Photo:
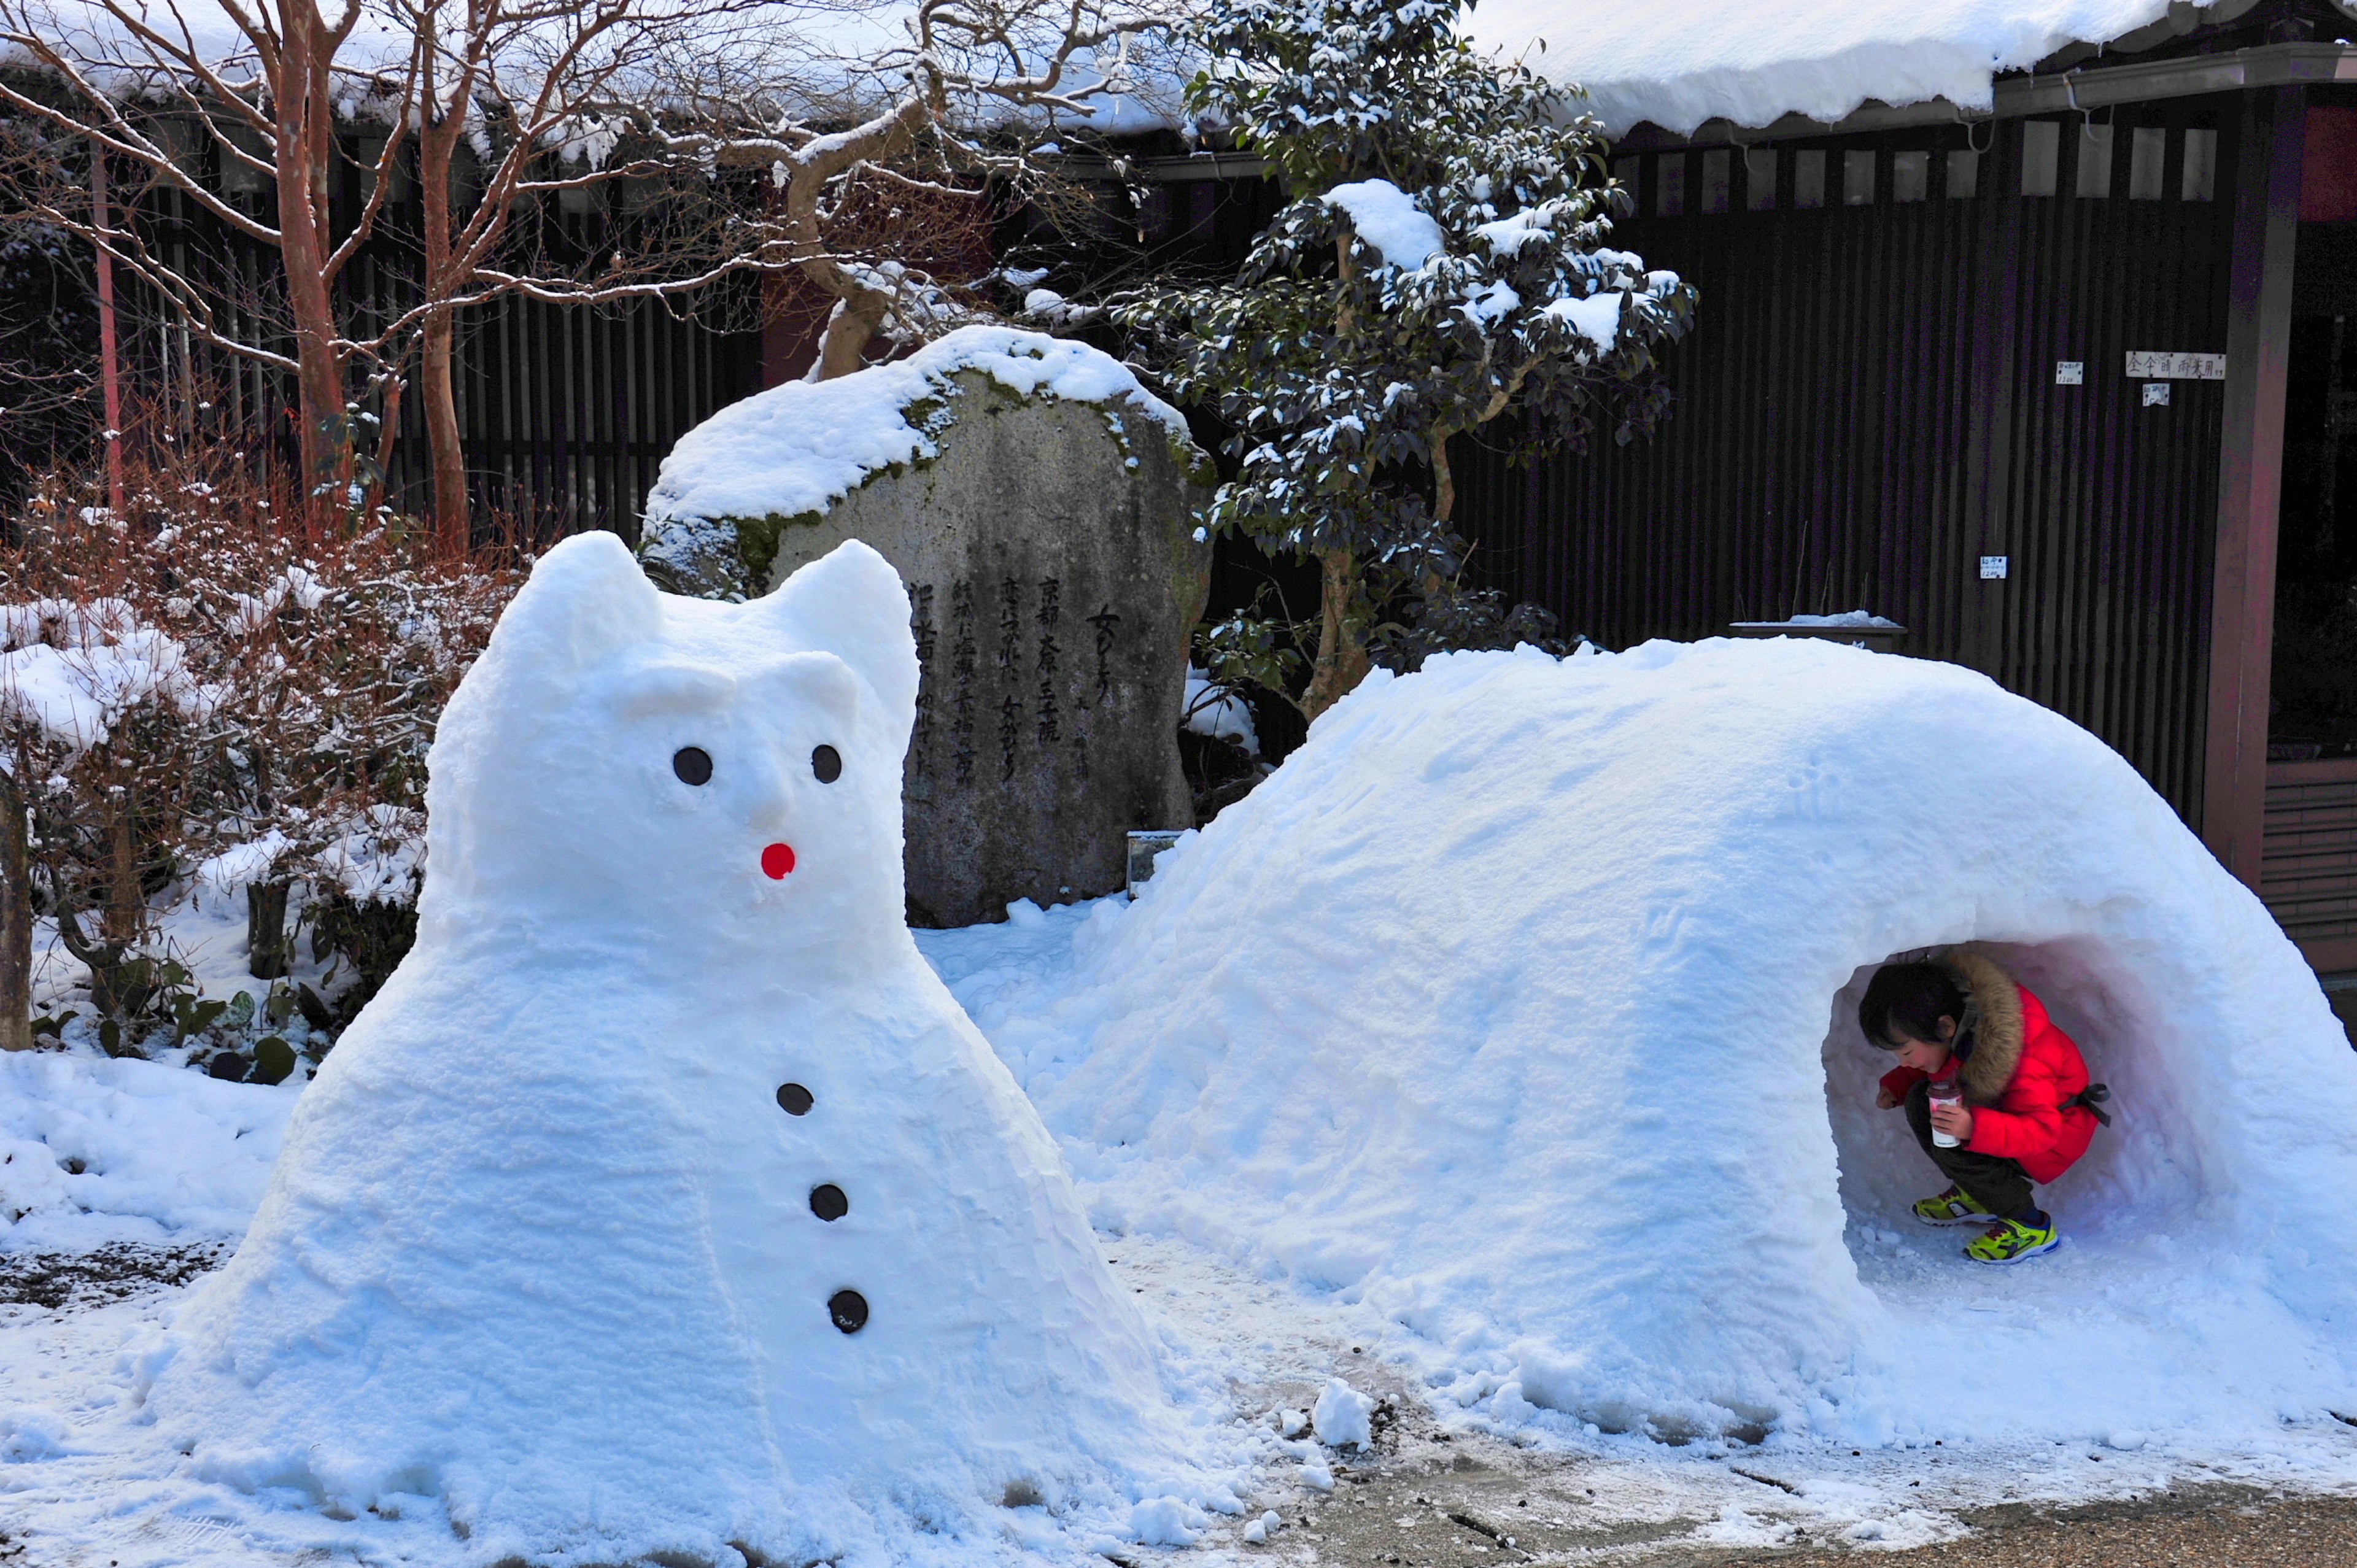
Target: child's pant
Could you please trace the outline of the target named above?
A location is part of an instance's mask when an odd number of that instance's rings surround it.
[[[1925,1154],[1955,1186],[1995,1215],[2015,1217],[2029,1212],[2035,1208],[2033,1183],[2018,1161],[1974,1152],[1963,1145],[1943,1149],[1933,1143],[1929,1095],[1929,1080],[1916,1083],[1909,1091],[1905,1103],[1906,1117]]]

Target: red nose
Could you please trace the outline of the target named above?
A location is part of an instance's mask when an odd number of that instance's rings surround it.
[[[760,855],[761,869],[771,879],[782,879],[794,870],[796,863],[795,853],[790,845],[782,843],[773,843],[765,847]]]

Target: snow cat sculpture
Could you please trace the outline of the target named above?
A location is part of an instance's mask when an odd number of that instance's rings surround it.
[[[429,868],[415,948],[328,1058],[296,1112],[270,1190],[234,1260],[199,1291],[151,1361],[148,1406],[203,1473],[249,1487],[293,1487],[336,1516],[442,1510],[480,1561],[909,1562],[1015,1501],[1103,1515],[1187,1467],[1152,1337],[1102,1260],[1055,1149],[1011,1079],[917,952],[902,919],[899,778],[918,680],[907,596],[886,561],[854,542],[803,568],[770,597],[735,607],[658,594],[615,537],[591,532],[545,555],[448,707],[431,756]]]

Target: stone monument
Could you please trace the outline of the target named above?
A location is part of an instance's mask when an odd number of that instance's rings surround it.
[[[1216,480],[1177,412],[1146,392],[1120,363],[1082,344],[1004,328],[968,328],[902,360],[827,382],[781,385],[727,408],[681,439],[649,499],[640,559],[660,585],[714,597],[758,596],[850,538],[868,543],[894,564],[908,588],[921,678],[904,781],[906,882],[911,923],[949,927],[997,918],[1018,897],[1046,904],[1114,892],[1125,885],[1127,832],[1193,825],[1177,746],[1189,633],[1203,609],[1211,555],[1198,521]]]

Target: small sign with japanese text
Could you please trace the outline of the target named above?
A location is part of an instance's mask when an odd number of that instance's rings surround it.
[[[2141,350],[2130,350],[2126,355],[2126,375],[2131,379],[2223,381],[2225,374],[2225,355],[2220,354]]]

